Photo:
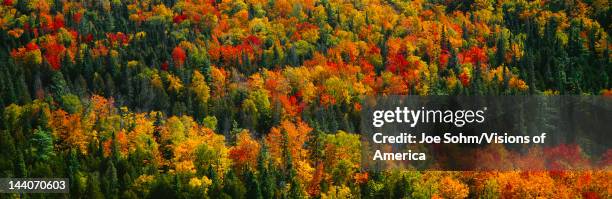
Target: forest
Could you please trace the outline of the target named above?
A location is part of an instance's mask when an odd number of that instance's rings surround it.
[[[0,198],[388,198],[612,198],[612,148],[599,157],[586,153],[579,144],[530,149],[526,155],[519,157],[498,144],[485,148],[488,155],[475,160],[487,164],[502,163],[553,167],[559,169],[538,171],[419,171],[407,169],[372,171],[361,168],[360,116],[361,104],[365,96],[384,95],[462,95],[471,96],[514,95],[593,95],[612,96],[612,8],[609,0],[190,0],[0,0],[0,178],[25,178],[48,177],[70,178],[70,194],[0,194]]]

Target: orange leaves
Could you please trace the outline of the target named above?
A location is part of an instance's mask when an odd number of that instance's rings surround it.
[[[107,99],[101,96],[97,95],[93,95],[90,100],[91,103],[93,107],[93,111],[94,111],[96,117],[100,117],[101,118],[109,116],[112,110],[113,111],[114,110],[113,101],[114,103],[113,99]]]
[[[601,91],[601,95],[603,96],[612,97],[612,89],[604,89]]]
[[[358,172],[360,173],[355,173],[354,178],[355,182],[358,184],[362,184],[367,183],[368,179],[369,181],[369,176],[368,172]]]
[[[218,97],[223,96],[226,94],[224,89],[225,89],[227,82],[226,84],[227,72],[222,68],[218,68],[214,66],[211,66],[211,70],[210,72],[212,77],[213,93]]]
[[[471,63],[472,65],[481,67],[485,67],[488,62],[488,59],[484,49],[476,46],[473,46],[473,47],[466,51],[459,53],[458,57],[460,62],[460,63],[464,64],[467,63]]]
[[[303,107],[299,105],[296,97],[294,96],[281,95],[280,97],[279,95],[279,100],[285,111],[285,114],[292,118],[298,116],[301,112]]]
[[[54,136],[58,138],[62,141],[61,147],[66,148],[78,147],[83,153],[87,153],[87,144],[90,140],[88,136],[86,136],[84,127],[82,124],[80,114],[69,114],[65,111],[61,109],[52,112],[51,117],[50,125],[53,130]]]
[[[65,51],[66,50],[64,46],[54,42],[52,43],[46,43],[45,46],[45,52],[44,57],[50,65],[52,69],[58,71],[61,67],[61,60]]]
[[[20,28],[16,28],[11,30],[10,31],[9,29],[8,34],[14,38],[20,38],[21,36],[24,32],[24,30]]]
[[[469,191],[468,187],[464,184],[461,182],[457,180],[447,176],[442,179],[440,183],[440,193],[443,198],[459,199],[466,198],[467,198]]]
[[[517,89],[521,91],[526,91],[529,87],[525,82],[517,77],[511,77],[509,81],[509,87],[513,89]]]
[[[172,57],[174,61],[176,67],[182,67],[185,62],[186,58],[186,52],[180,47],[178,46],[174,48],[172,52]]]
[[[495,177],[499,184],[501,196],[503,198],[534,198],[538,196],[540,197],[549,198],[553,196],[555,188],[554,181],[548,176],[546,172],[518,172],[507,172],[499,173],[497,177]]]
[[[304,160],[308,156],[307,150],[303,148],[305,142],[309,133],[313,129],[306,124],[305,122],[299,121],[295,123],[288,120],[282,121],[280,126],[271,128],[271,131],[266,138],[266,144],[270,147],[270,151],[273,157],[277,157],[276,161],[279,165],[281,162],[282,152],[282,148],[283,142],[287,142],[287,150],[289,150],[294,160]],[[288,136],[286,140],[283,137],[281,131],[286,131]]]
[[[240,169],[248,167],[254,169],[257,164],[257,158],[259,153],[260,147],[259,143],[253,139],[248,131],[243,131],[236,136],[236,146],[232,147],[229,153],[231,158],[234,162],[234,166]]]

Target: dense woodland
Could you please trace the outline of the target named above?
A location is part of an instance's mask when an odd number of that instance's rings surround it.
[[[69,177],[71,194],[59,195],[30,194],[24,197],[111,198],[495,198],[612,198],[612,149],[599,158],[584,153],[579,145],[566,145],[550,148],[534,148],[525,157],[517,158],[501,146],[492,145],[487,149],[491,155],[475,161],[509,164],[555,165],[560,171],[450,172],[398,170],[373,172],[361,168],[359,128],[361,101],[364,96],[389,94],[412,95],[612,95],[611,9],[609,0],[414,0],[91,0],[79,1],[57,0],[0,0],[0,140],[0,177]],[[585,170],[570,172],[562,168],[581,168]]]

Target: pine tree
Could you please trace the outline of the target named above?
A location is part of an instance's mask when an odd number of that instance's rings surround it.
[[[55,154],[54,155],[53,146],[53,141],[50,132],[43,130],[39,128],[34,131],[34,132],[31,139],[30,140],[31,144],[33,147],[33,156],[34,154],[36,160],[43,162],[49,161]]]
[[[119,179],[117,176],[117,170],[115,167],[115,163],[114,165],[113,160],[108,160],[108,163],[104,177],[104,181],[107,183],[106,186],[105,197],[110,198],[118,198],[119,196]]]
[[[283,151],[283,157],[285,161],[285,170],[286,182],[289,183],[290,187],[289,192],[287,196],[290,198],[304,198],[303,192],[304,193],[300,183],[297,177],[297,172],[295,168],[294,167],[291,153],[288,144],[289,139],[288,136],[287,131],[284,130],[282,131],[283,139],[282,147]]]
[[[223,180],[223,192],[232,198],[235,199],[245,198],[246,190],[246,189],[243,183],[238,178],[233,170],[229,170]]]
[[[102,199],[105,197],[104,196],[100,189],[99,177],[99,173],[98,172],[94,172],[88,176],[87,188],[86,197],[92,199]]]
[[[246,198],[251,199],[263,199],[262,191],[261,189],[260,182],[254,172],[249,170],[246,174],[245,179],[246,177],[246,183],[245,183],[247,187]]]
[[[69,93],[70,93],[70,90],[66,82],[62,73],[55,71],[57,72],[53,72],[52,79],[52,84],[51,89],[53,94],[58,100],[59,102],[60,97]]]

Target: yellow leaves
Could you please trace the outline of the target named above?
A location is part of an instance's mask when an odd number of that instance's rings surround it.
[[[209,186],[212,185],[212,180],[205,176],[201,176],[203,177],[201,178],[194,177],[189,180],[189,186],[195,189],[200,189],[204,188],[205,189],[204,193],[206,193]]]
[[[153,175],[139,175],[134,181],[131,188],[135,191],[142,193],[148,194],[150,190],[150,185],[154,182],[155,178]]]
[[[198,149],[205,148],[210,151],[214,155],[213,159],[208,160],[202,163],[208,164],[214,168],[218,173],[225,173],[229,169],[232,164],[232,162],[229,156],[229,150],[224,143],[226,143],[225,138],[223,135],[216,134],[207,128],[201,127],[199,132],[200,136],[198,137],[204,142],[198,146]]]
[[[260,73],[255,73],[249,77],[248,84],[250,89],[255,90],[263,89],[264,87],[264,81]]]
[[[167,146],[173,149],[174,156],[170,164],[174,166],[175,171],[181,173],[195,173],[196,169],[201,166],[206,167],[206,165],[196,165],[196,161],[199,149],[204,148],[214,155],[207,160],[207,162],[200,162],[200,164],[209,164],[215,168],[220,173],[224,172],[228,169],[232,162],[229,156],[229,150],[225,145],[225,139],[223,135],[216,134],[209,129],[198,125],[189,116],[184,116],[180,118],[173,116],[174,117],[168,118],[161,131],[162,139],[160,142],[171,143]]]
[[[346,185],[337,186],[333,185],[335,186],[330,186],[328,192],[324,193],[321,193],[321,198],[324,199],[341,199],[356,198],[356,197],[352,195],[352,192],[349,187],[345,186]]]
[[[189,50],[187,51],[192,52],[196,50],[197,49],[196,45],[193,44],[193,43],[186,41],[181,41],[179,44],[179,45],[182,49]]]
[[[196,151],[196,147],[203,142],[202,140],[191,138],[193,139],[188,139],[175,145],[174,150],[174,158],[172,162],[175,167],[175,171],[179,173],[195,173],[196,169],[193,161],[194,159],[194,152]]]
[[[315,170],[316,169],[312,167],[308,161],[304,160],[303,161],[299,161],[296,163],[296,167],[298,178],[302,180],[302,182],[308,182],[311,178],[312,180]]]
[[[157,148],[157,144],[154,139],[153,134],[155,129],[154,122],[151,118],[153,118],[157,114],[151,113],[152,114],[139,113],[134,116],[134,123],[132,131],[127,134],[130,146],[129,145],[130,152],[134,152],[135,150],[140,149],[144,151],[147,151],[154,155],[158,153]]]
[[[149,19],[150,20],[157,20],[170,21],[173,15],[173,14],[172,10],[168,8],[163,4],[159,4],[154,6],[152,12],[154,16]]]
[[[163,89],[163,83],[160,76],[156,73],[154,73],[150,78],[151,84],[153,87],[161,90]]]
[[[145,38],[146,38],[146,32],[142,31],[138,32],[135,34],[135,36],[137,40],[141,40]]]
[[[170,74],[167,75],[168,86],[168,90],[176,93],[180,93],[182,91],[183,87],[183,85],[181,81],[177,76]]]
[[[350,103],[351,101],[351,95],[350,91],[352,90],[349,84],[341,79],[337,77],[333,77],[328,79],[323,83],[326,93],[332,96],[336,101],[337,102]]]
[[[484,78],[483,79],[488,83],[498,83],[503,82],[504,78],[504,73],[507,69],[504,65],[495,68],[492,68],[484,74],[483,73]],[[498,82],[493,82],[495,80]]]
[[[343,163],[351,169],[358,169],[361,159],[361,154],[360,149],[361,143],[358,135],[354,134],[350,134],[343,131],[339,131],[335,134],[327,134],[325,137],[325,157],[329,157],[326,160],[326,166],[330,168],[335,168],[338,164]]]
[[[139,62],[135,60],[130,60],[132,61],[128,61],[127,66],[129,68],[136,68],[139,64]]]
[[[198,70],[194,70],[192,77],[190,89],[194,92],[197,98],[199,103],[207,103],[207,102],[210,97],[210,90],[206,82],[204,77]]]
[[[166,123],[161,128],[160,132],[161,142],[179,143],[181,141],[185,139],[186,129],[187,129],[180,119],[176,116],[172,116],[166,120]]]
[[[319,35],[318,28],[311,28],[313,29],[308,29],[301,33],[302,38],[306,41],[310,43],[314,44],[318,41],[319,37]]]
[[[50,10],[51,5],[53,5],[53,1],[51,0],[29,0],[27,3],[29,9],[36,10],[39,12],[44,13],[48,13]]]
[[[453,71],[451,71],[451,74],[445,78],[446,86],[447,88],[452,89],[456,88],[458,85],[459,80],[457,78]]]
[[[224,90],[226,83],[226,78],[227,74],[225,70],[223,69],[218,68],[214,66],[211,66],[211,70],[210,71],[212,78],[212,85],[214,85],[215,86],[213,91],[216,96],[222,96],[225,94]]]

